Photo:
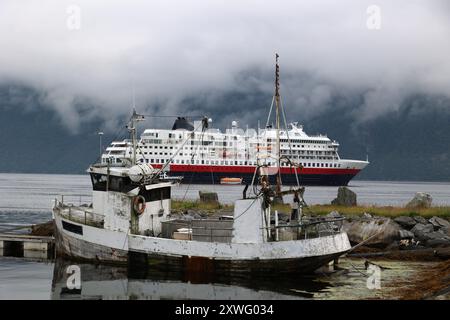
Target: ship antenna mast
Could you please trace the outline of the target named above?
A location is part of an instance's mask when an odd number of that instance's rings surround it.
[[[136,129],[136,122],[140,121],[144,121],[145,119],[143,115],[137,114],[133,103],[133,113],[127,126],[131,136],[133,152],[132,163],[132,165],[136,165],[136,157],[137,139],[136,134],[137,136]]]
[[[279,78],[279,67],[278,60],[279,56],[277,52],[275,55],[276,57],[275,80],[275,95],[274,95],[276,110],[276,139],[277,161],[277,167],[278,171],[276,185],[276,191],[279,195],[281,191],[281,171],[280,164],[281,160],[280,133],[280,94],[279,89],[280,85]]]

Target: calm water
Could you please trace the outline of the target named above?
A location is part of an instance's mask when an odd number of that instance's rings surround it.
[[[364,268],[364,261],[360,259],[341,259],[339,264],[342,270],[334,273],[319,273],[315,275],[294,278],[260,279],[231,278],[221,279],[201,279],[187,275],[178,275],[157,273],[142,275],[129,274],[126,268],[85,264],[76,264],[80,268],[81,282],[81,290],[68,290],[68,266],[74,264],[66,261],[42,262],[29,261],[19,258],[0,257],[0,299],[218,299],[222,300],[243,299],[260,300],[281,299],[398,299],[398,288],[392,286],[392,280],[407,284],[419,270],[425,270],[435,264],[423,262],[398,262],[377,260],[377,264],[387,268],[380,273],[380,288],[371,289],[366,286],[369,275]]]
[[[382,272],[381,289],[368,289],[366,285],[367,277],[361,260],[342,259],[340,266],[346,270],[332,274],[320,274],[310,277],[272,281],[265,279],[254,280],[238,279],[191,279],[185,275],[155,274],[131,275],[125,270],[120,268],[80,265],[82,282],[82,291],[72,292],[66,288],[66,262],[27,261],[23,259],[0,257],[0,299],[99,299],[133,299],[137,298],[154,299],[315,299],[325,299],[395,298],[395,293],[388,283],[394,279],[409,279],[419,270],[428,268],[431,264],[404,262],[376,262],[389,268]],[[85,175],[45,175],[23,174],[0,174],[0,232],[50,220],[52,200],[64,194],[65,201],[77,203],[89,202],[91,195],[90,179]],[[419,191],[431,193],[434,205],[450,205],[450,183],[425,183],[353,181],[349,185],[357,194],[359,204],[394,205],[404,205]],[[199,190],[212,190],[218,192],[220,202],[231,203],[242,195],[243,186],[217,186],[182,185],[173,189],[173,198],[197,199]],[[306,187],[305,200],[310,204],[321,204],[328,203],[336,196],[337,187]]]

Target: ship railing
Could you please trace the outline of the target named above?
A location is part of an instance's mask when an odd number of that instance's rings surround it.
[[[71,221],[95,227],[103,228],[104,224],[104,220],[105,216],[92,211],[92,204],[88,204],[76,205],[72,203],[65,203],[55,198],[55,203],[54,208],[57,209],[57,213],[62,217]]]

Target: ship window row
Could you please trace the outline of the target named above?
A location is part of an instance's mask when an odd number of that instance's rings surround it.
[[[314,149],[324,149],[333,148],[329,146],[311,145],[303,145],[291,145],[292,149],[308,149],[306,148]],[[289,145],[288,144],[284,145],[285,144],[281,145],[281,148],[287,150],[291,149]]]
[[[232,146],[240,144],[231,142],[227,143],[228,142],[222,142],[204,141],[191,141],[190,145],[196,145],[196,146],[200,145],[209,146],[207,145],[222,146]],[[161,146],[151,146],[153,145],[148,146],[145,144],[155,144],[159,145],[163,143],[161,139],[144,139],[141,148],[154,148],[152,147],[159,148],[164,148]],[[306,147],[318,148],[333,148],[333,146],[332,145],[324,146],[319,146],[315,144],[309,144],[311,145],[306,145]],[[250,146],[253,147],[265,146],[267,144],[261,143],[250,143]],[[300,145],[292,144],[290,145],[294,148],[305,148],[305,145]],[[289,148],[289,144],[283,144],[282,147],[287,148]],[[274,146],[276,145],[274,144],[269,144]]]
[[[214,165],[234,165],[255,166],[257,165],[255,161],[234,161],[204,160],[171,160],[171,164],[181,164]],[[342,164],[334,163],[308,163],[304,162],[300,164],[304,167],[312,167],[333,168],[340,168]],[[140,159],[140,163],[161,164],[165,164],[169,159]],[[280,165],[283,167],[289,167],[289,164],[284,163]]]
[[[328,144],[329,142],[330,141],[325,141],[307,140],[289,139],[280,139],[280,142],[289,143],[305,143],[322,144]],[[271,139],[268,139],[268,141],[271,141]]]
[[[337,154],[335,152],[327,151],[320,151],[316,152],[310,151],[297,151],[293,150],[292,152],[288,151],[282,150],[282,155],[290,155],[288,154],[297,155],[304,155],[305,153],[308,155],[333,155]],[[155,155],[173,155],[172,151],[169,153],[165,152],[150,152],[146,151],[142,152],[143,151],[137,151],[136,154]],[[108,153],[112,155],[114,154],[117,155],[124,155],[123,151],[120,153]],[[195,151],[207,151],[209,150],[203,149],[200,149]],[[213,149],[209,151],[213,153],[217,151]],[[333,159],[330,157],[326,157],[323,159]],[[308,158],[310,157],[306,157],[302,156],[301,158]],[[132,153],[130,150],[129,154],[131,155]],[[181,156],[184,153],[180,153]]]
[[[319,154],[323,152],[326,154],[330,154],[335,152],[334,150],[332,151],[322,151],[300,150],[291,150],[286,146],[285,146],[282,151],[287,152],[292,152],[292,154],[301,154],[306,152],[308,154],[314,154],[312,153],[316,152]],[[167,149],[171,150],[178,149],[178,148],[171,146],[150,146],[144,145],[139,148],[144,149]],[[207,150],[209,149],[206,147],[184,147],[184,150]],[[110,151],[109,155],[110,154],[120,154],[124,152],[122,151]],[[263,148],[265,147],[259,145],[255,148]],[[210,151],[216,151],[215,147],[210,149]],[[294,149],[296,147],[300,147],[300,145],[296,146],[297,145],[293,145]],[[233,147],[233,146],[232,142],[229,146],[229,147]],[[313,148],[317,148],[319,146],[312,146]],[[141,153],[138,149],[137,153]],[[226,147],[226,144],[222,145]],[[303,144],[301,148],[304,148]],[[219,151],[223,151],[220,148]],[[128,153],[131,154],[131,151]],[[202,145],[206,145],[208,144],[204,144]],[[219,147],[221,146],[215,145]],[[247,149],[249,148],[244,148]]]
[[[310,151],[292,150],[282,150],[280,151],[284,154],[319,154],[326,154],[324,155],[331,154],[329,155],[334,154],[336,153],[333,151]]]
[[[313,159],[321,160],[338,160],[338,157],[332,157],[326,156],[328,157],[322,156],[301,156],[299,157],[291,157],[295,159],[308,160],[308,159],[315,160]]]

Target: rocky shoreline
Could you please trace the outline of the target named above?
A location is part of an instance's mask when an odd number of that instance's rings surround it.
[[[366,241],[363,245],[352,251],[353,256],[380,256],[387,257],[391,256],[400,259],[412,259],[429,260],[433,258],[437,260],[450,258],[450,222],[443,218],[435,216],[428,219],[420,216],[401,216],[394,218],[375,216],[368,213],[363,213],[359,216],[346,216],[336,211],[332,211],[327,216],[304,215],[303,220],[343,220],[337,224],[343,231],[347,232],[350,242],[354,246]],[[183,211],[176,211],[171,214],[178,219],[186,220],[233,215],[229,210],[200,210],[191,209]],[[290,214],[283,212],[278,212],[280,223],[289,223]]]
[[[446,219],[435,216],[429,219],[418,216],[413,217],[407,216],[400,216],[393,219],[384,217],[372,216],[369,214],[365,213],[360,217],[354,217],[346,218],[343,225],[343,230],[347,232],[350,240],[354,245],[367,239],[372,236],[375,236],[364,245],[378,249],[393,250],[424,249],[429,248],[441,248],[450,247],[450,222]],[[340,215],[335,213],[333,217]]]

